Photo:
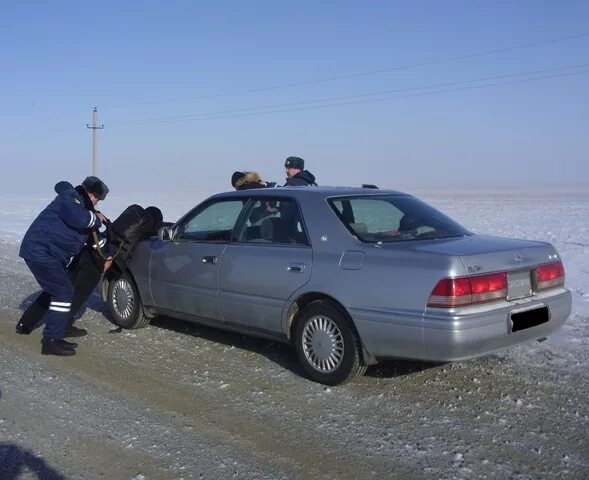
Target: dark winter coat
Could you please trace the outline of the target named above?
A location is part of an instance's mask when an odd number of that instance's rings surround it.
[[[315,180],[315,176],[307,170],[304,170],[291,177],[287,178],[285,186],[308,186],[312,185],[316,186]]]
[[[84,197],[69,182],[61,181],[55,185],[54,189],[58,195],[37,217],[26,232],[22,242],[19,254],[23,259],[35,262],[47,261],[48,257],[53,257],[65,266],[74,255],[78,254],[84,244],[91,229],[100,227],[101,223],[96,214],[85,206]]]
[[[117,264],[122,267],[128,263],[132,252],[138,242],[151,236],[156,235],[158,231],[163,225],[163,218],[161,210],[156,207],[149,207],[145,209],[138,205],[131,205],[124,210],[109,226],[107,230],[109,242],[118,253],[116,259]]]
[[[237,190],[247,190],[252,189],[267,188],[271,188],[276,186],[276,182],[265,182],[265,184],[260,183],[256,182],[252,182],[248,183],[245,183],[238,188]]]

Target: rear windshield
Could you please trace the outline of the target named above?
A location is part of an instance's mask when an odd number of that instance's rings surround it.
[[[454,237],[470,235],[470,232],[442,213],[415,197],[397,195],[383,196],[332,198],[328,200],[333,210],[349,231],[360,240],[366,242],[392,242]]]

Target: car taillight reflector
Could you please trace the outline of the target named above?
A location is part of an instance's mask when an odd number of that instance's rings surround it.
[[[501,272],[483,275],[451,278],[446,278],[439,281],[430,294],[427,305],[431,307],[443,307],[447,308],[459,306],[463,306],[487,302],[496,300],[505,299],[507,295],[507,272]]]
[[[541,290],[560,286],[564,284],[565,276],[564,265],[559,261],[553,263],[542,265],[536,267],[537,286],[537,290]]]

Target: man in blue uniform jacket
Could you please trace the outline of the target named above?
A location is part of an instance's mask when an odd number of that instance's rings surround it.
[[[82,184],[83,190],[81,194],[69,182],[61,181],[54,186],[57,196],[39,215],[33,222],[24,236],[19,253],[26,263],[46,295],[50,295],[49,308],[45,317],[45,327],[43,333],[41,353],[67,356],[74,355],[77,344],[63,340],[70,316],[71,305],[74,289],[71,279],[66,269],[70,261],[82,248],[91,230],[99,228],[106,219],[100,212],[95,212],[85,207],[84,194],[88,196],[93,206],[106,197],[109,188],[97,177],[87,177]]]

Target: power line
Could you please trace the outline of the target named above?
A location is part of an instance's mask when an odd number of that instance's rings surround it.
[[[578,72],[565,73],[535,78],[502,82],[451,89],[397,96],[346,102],[315,106],[278,110],[263,112],[256,112],[232,115],[214,116],[204,118],[205,120],[242,117],[289,112],[295,111],[312,110],[337,107],[365,103],[371,103],[383,101],[439,94],[486,88],[494,87],[511,84],[524,83],[561,77],[577,75],[589,73],[589,69]],[[179,121],[173,122],[159,122],[162,123],[178,123]]]
[[[74,113],[61,115],[59,116],[46,119],[17,125],[5,128],[8,131],[15,130],[33,125],[52,122],[58,120],[60,120],[64,118],[68,118],[83,113],[82,110]]]
[[[374,75],[438,64],[446,63],[473,58],[525,49],[548,44],[567,41],[589,36],[589,32],[588,32],[540,41],[507,47],[488,50],[467,54],[444,58],[408,64],[368,71],[335,76],[298,82],[248,89],[237,91],[198,96],[186,97],[164,100],[157,100],[124,104],[107,107],[102,107],[106,109],[123,108],[132,106],[153,105],[167,103],[183,102],[189,100],[200,100],[262,92],[303,86]]]
[[[178,98],[174,99],[139,102],[102,107],[104,109],[109,109],[122,108],[131,106],[152,105],[177,102],[191,100],[200,100],[231,96],[297,87],[353,78],[380,74],[390,72],[450,62],[519,50],[550,44],[568,41],[589,36],[589,31],[577,34],[554,38],[541,41],[533,42],[507,47],[488,50],[456,56],[408,64],[364,72],[360,72],[318,79],[237,91],[198,96]],[[73,113],[34,122],[22,124],[7,128],[6,130],[12,130],[27,127],[33,124],[46,123],[64,118],[81,114],[83,111]]]
[[[147,125],[188,122],[198,120],[208,120],[249,116],[255,116],[288,112],[329,108],[356,104],[369,103],[447,93],[495,87],[499,86],[537,81],[562,77],[567,77],[589,73],[589,69],[572,72],[567,72],[521,79],[439,90],[402,95],[391,96],[387,94],[427,89],[437,88],[468,83],[481,82],[519,76],[527,76],[575,68],[589,67],[589,63],[581,64],[534,71],[522,72],[462,81],[452,82],[378,92],[320,99],[276,105],[197,114],[191,114],[182,116],[164,117],[111,124],[112,126]],[[75,126],[32,137],[15,140],[20,142],[34,140],[61,135],[81,127]],[[370,96],[385,95],[378,98],[365,98],[361,100],[331,103],[324,102]],[[323,105],[307,106],[310,103],[325,103]],[[0,144],[10,143],[6,141]],[[259,111],[264,109],[269,111]]]
[[[589,73],[589,69],[583,71],[558,74],[534,78],[501,82],[450,89],[404,95],[387,97],[330,104],[314,106],[268,111],[228,115],[222,115],[189,119],[168,121],[153,122],[153,124],[160,123],[178,123],[199,120],[205,120],[229,118],[235,118],[249,116],[255,116],[267,114],[272,114],[296,111],[312,110],[365,103],[371,103],[383,101],[447,93],[486,88],[519,83],[524,83],[561,77],[577,75]]]
[[[339,103],[342,100],[379,96],[418,90],[438,89],[442,87],[447,87],[478,82],[485,82],[520,76],[527,76],[580,68],[588,67],[589,63],[580,64],[540,70],[521,72],[496,76],[460,81],[440,83],[423,86],[405,88],[336,97],[332,97],[288,103],[228,110],[214,112],[198,113],[172,116],[158,117],[127,122],[114,123],[110,126],[144,125],[148,125],[160,123],[172,123],[210,118],[227,118],[232,114],[240,114],[248,112],[263,114],[259,110],[282,109],[286,107],[293,107],[315,103],[322,103],[338,101],[338,103],[333,103],[333,106],[349,104],[347,103]],[[298,109],[279,110],[279,112],[297,110],[302,110]],[[556,76],[540,77],[540,79],[557,77]],[[532,81],[538,78],[532,78],[527,80]],[[365,104],[372,99],[366,99]],[[277,111],[271,111],[267,113],[274,113]],[[584,73],[582,72],[570,72],[573,73]],[[354,102],[355,103],[362,103],[362,101]]]
[[[16,143],[25,142],[54,137],[61,136],[66,134],[74,130],[77,130],[81,128],[80,126],[73,126],[66,128],[52,131],[30,137],[25,137],[17,139],[8,139],[0,142],[0,145],[3,145],[11,143]]]

